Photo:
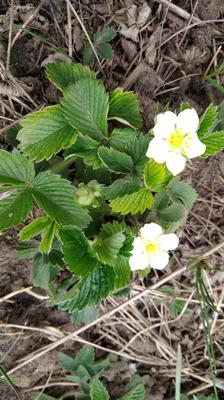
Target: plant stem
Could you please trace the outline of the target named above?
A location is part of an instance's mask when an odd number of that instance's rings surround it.
[[[51,172],[56,173],[60,172],[62,170],[67,166],[77,159],[77,157],[78,156],[74,155],[70,157],[65,159],[62,161],[53,166],[52,165]]]
[[[12,380],[2,367],[0,365],[0,370],[1,372],[4,376],[10,387],[11,387],[15,394],[18,400],[22,400],[22,397],[20,395],[16,386],[13,382]],[[1,376],[0,378],[1,380]]]

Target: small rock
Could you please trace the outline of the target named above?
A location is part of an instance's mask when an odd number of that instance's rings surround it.
[[[148,19],[151,14],[152,10],[150,6],[149,6],[147,2],[144,2],[142,6],[139,9],[137,21],[137,24],[141,26],[145,24],[146,23]]]
[[[132,5],[132,6],[128,8],[127,15],[127,22],[129,27],[130,27],[136,23],[137,19],[137,5]]]
[[[83,45],[82,36],[81,38],[82,32],[80,26],[77,24],[76,24],[73,29],[73,39],[74,47],[77,52],[79,52],[83,49]]]
[[[139,31],[137,27],[133,26],[129,28],[124,24],[122,24],[120,30],[120,34],[126,38],[129,39],[133,40],[136,43],[140,42],[139,41],[139,36],[138,38]]]
[[[127,56],[128,60],[131,61],[137,53],[137,48],[136,44],[129,40],[122,38],[121,40],[121,44],[124,51]]]

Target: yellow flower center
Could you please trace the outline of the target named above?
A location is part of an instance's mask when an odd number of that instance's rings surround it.
[[[156,247],[157,247],[155,243],[151,242],[148,242],[145,246],[146,252],[149,254],[151,254],[155,252],[156,251]]]
[[[170,146],[174,149],[181,149],[181,148],[183,144],[184,138],[184,134],[182,133],[177,129],[175,129],[170,135],[169,139],[168,141]]]

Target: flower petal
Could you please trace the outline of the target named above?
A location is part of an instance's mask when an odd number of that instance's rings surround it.
[[[197,134],[193,134],[195,135],[188,135],[184,140],[183,146],[184,154],[185,154],[187,158],[191,159],[197,157],[201,155],[205,152],[206,148],[206,145],[199,140]]]
[[[168,143],[164,140],[155,138],[153,138],[149,144],[148,150],[147,151],[146,156],[153,159],[158,163],[162,163],[166,162],[168,155],[169,151],[169,147]]]
[[[129,259],[129,265],[132,271],[141,270],[143,270],[148,267],[149,263],[149,261],[147,255],[148,254],[142,254],[137,256],[135,255],[131,256]]]
[[[164,234],[160,236],[159,240],[159,244],[162,249],[163,250],[167,251],[176,249],[179,243],[179,239],[177,235],[173,233],[169,233],[171,234]]]
[[[164,139],[168,138],[169,134],[175,130],[175,126],[177,118],[176,114],[170,111],[166,111],[165,113],[161,113],[156,116],[156,123],[153,129],[153,133],[156,138],[161,139],[163,138]]]
[[[178,154],[174,152],[170,152],[167,159],[166,164],[169,171],[175,176],[181,172],[182,172],[185,166],[186,162],[186,160],[184,156],[181,155],[183,154]]]
[[[140,238],[142,237],[136,237],[133,242],[132,256],[133,255],[138,255],[145,252],[145,247],[142,239]]]
[[[162,233],[163,231],[161,226],[157,224],[153,223],[149,223],[151,224],[145,224],[140,230],[141,237],[147,241],[153,241],[157,239]]]
[[[169,254],[165,251],[160,251],[156,253],[151,257],[150,256],[149,263],[150,267],[156,269],[160,270],[164,269],[167,265],[169,261]]]
[[[190,133],[194,133],[196,132],[199,125],[199,118],[197,112],[193,108],[191,109],[187,109],[178,114],[176,124],[177,129],[178,129],[183,132]]]

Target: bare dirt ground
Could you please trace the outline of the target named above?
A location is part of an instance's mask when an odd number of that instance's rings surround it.
[[[58,349],[74,355],[80,347],[83,339],[99,347],[97,351],[99,357],[113,351],[119,354],[124,362],[121,370],[109,374],[104,380],[114,400],[121,395],[130,373],[130,365],[140,372],[151,376],[145,399],[164,400],[174,399],[175,364],[178,344],[181,345],[183,357],[182,392],[191,395],[199,392],[207,395],[212,391],[208,358],[201,320],[199,302],[196,295],[194,274],[184,269],[189,261],[205,253],[216,244],[223,241],[224,227],[224,185],[219,176],[224,177],[224,155],[220,153],[214,158],[194,162],[183,175],[198,190],[199,196],[193,209],[188,216],[187,225],[179,232],[181,243],[172,268],[157,276],[153,271],[145,281],[136,279],[131,296],[139,295],[139,301],[130,301],[121,307],[125,300],[111,299],[102,306],[101,312],[104,317],[77,338],[66,337],[81,327],[71,324],[69,314],[48,307],[45,292],[32,288],[30,261],[15,260],[15,250],[18,242],[16,229],[0,235],[0,363],[7,372],[16,369],[12,376],[19,382],[22,398],[30,400],[33,388],[42,388],[49,394],[58,396],[72,388],[60,384],[64,379],[64,373],[56,361]],[[208,85],[205,79],[209,72],[223,60],[224,14],[224,0],[178,0],[171,2],[167,0],[132,1],[120,0],[94,1],[86,0],[70,1],[90,35],[110,25],[116,28],[118,34],[112,43],[114,54],[112,60],[95,63],[92,67],[104,81],[108,90],[118,86],[136,91],[140,98],[144,115],[144,130],[151,128],[158,104],[169,104],[172,109],[177,109],[182,101],[188,101],[200,113],[212,101],[217,104],[222,100],[218,92]],[[44,76],[44,66],[49,60],[71,57],[78,62],[82,62],[85,39],[82,29],[67,0],[32,1],[16,0],[12,1],[0,0],[0,147],[10,149],[11,139],[5,135],[6,128],[28,113],[45,105],[57,103],[60,94]],[[209,260],[206,276],[209,291],[218,306],[222,309],[224,293],[223,252],[221,248]],[[220,351],[224,341],[223,317],[211,312],[212,336],[216,345],[217,377],[223,379],[224,354]],[[0,383],[0,400],[12,400],[17,398],[6,384]],[[184,300],[185,308],[176,315],[172,308],[174,298]],[[159,287],[169,284],[173,291],[158,291]],[[223,83],[223,76],[218,76],[219,81]],[[224,397],[220,390],[220,399]],[[117,312],[110,312],[118,307]],[[39,354],[45,348],[45,353]]]

